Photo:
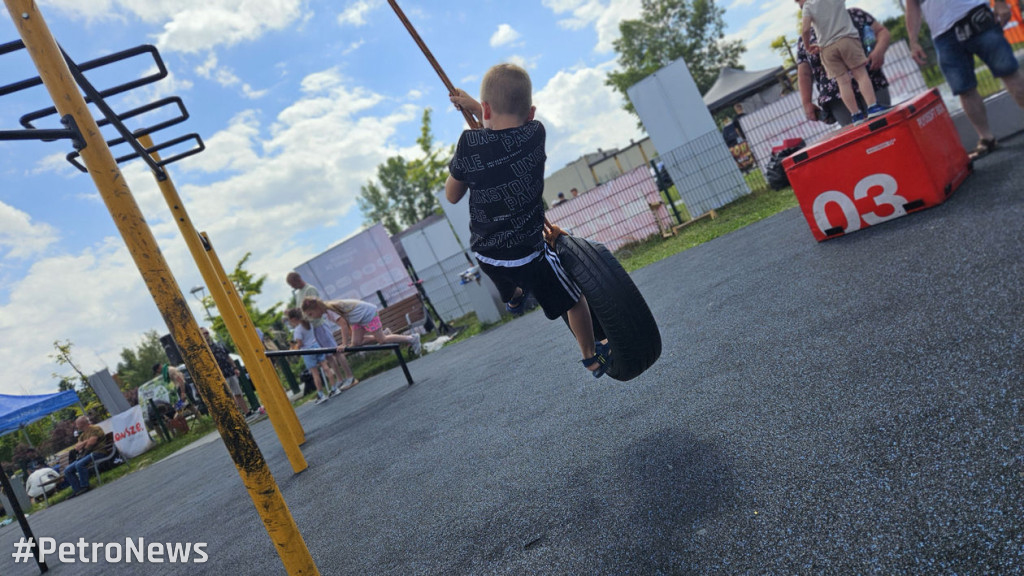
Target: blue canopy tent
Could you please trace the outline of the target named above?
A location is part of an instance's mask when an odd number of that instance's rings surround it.
[[[53,394],[43,395],[29,395],[21,396],[0,394],[0,436],[19,429],[45,417],[58,410],[79,403],[79,399],[75,391],[71,390]]]

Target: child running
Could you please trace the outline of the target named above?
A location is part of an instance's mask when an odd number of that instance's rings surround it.
[[[347,347],[362,345],[368,336],[378,344],[396,343],[409,345],[414,354],[419,355],[422,350],[419,333],[409,335],[385,334],[375,305],[361,300],[344,299],[325,301],[315,298],[306,298],[302,303],[302,313],[314,319],[324,316],[341,327],[342,344],[337,348],[338,352],[344,352]]]
[[[821,62],[829,78],[834,78],[838,86],[841,99],[848,110],[854,123],[858,123],[884,112],[886,108],[877,103],[873,85],[867,71],[868,59],[858,32],[851,19],[843,0],[796,0],[803,12],[801,35],[808,52],[820,55]],[[868,109],[864,112],[860,110],[851,81],[851,74],[856,81]],[[812,24],[818,43],[813,45],[810,41]]]
[[[583,355],[582,364],[597,378],[606,373],[612,359],[610,347],[595,340],[588,304],[580,289],[563,269],[557,254],[546,244],[543,237],[544,215],[543,197],[545,154],[545,127],[534,118],[535,108],[532,104],[532,83],[527,72],[515,64],[499,64],[487,71],[481,85],[480,103],[459,89],[449,97],[457,109],[469,112],[482,121],[483,129],[463,131],[449,166],[450,174],[446,183],[446,199],[455,204],[469,191],[471,246],[483,272],[493,281],[510,309],[520,305],[524,291],[532,291],[549,320],[565,316]]]
[[[329,396],[325,394],[320,374],[320,368],[323,368],[333,384],[330,394],[334,395],[340,391],[337,382],[337,376],[326,362],[326,354],[306,354],[301,357],[306,368],[312,375],[317,392],[317,399],[314,404],[320,404],[327,401]],[[291,308],[286,311],[286,317],[293,330],[293,339],[292,350],[308,350],[318,348],[318,343],[311,325],[303,316],[302,310]]]

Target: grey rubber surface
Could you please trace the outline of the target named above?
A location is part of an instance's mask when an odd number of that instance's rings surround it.
[[[322,406],[305,405],[297,411],[309,438],[303,449],[310,469],[294,476],[267,420],[252,427],[321,574],[1024,574],[1024,419],[1022,415],[1024,195],[1024,138],[979,161],[976,172],[946,204],[824,243],[815,243],[799,210],[790,210],[634,273],[663,331],[664,353],[652,369],[629,383],[592,379],[579,365],[575,343],[561,322],[550,322],[537,312],[410,363],[417,385],[408,388],[399,369],[369,380]],[[65,542],[123,542],[127,537],[166,542],[207,542],[207,564],[50,564],[51,574],[282,574],[285,570],[221,442],[217,439],[30,517],[35,533]],[[21,531],[14,524],[0,529],[0,573],[6,576],[38,574],[34,563],[13,564],[11,554]]]

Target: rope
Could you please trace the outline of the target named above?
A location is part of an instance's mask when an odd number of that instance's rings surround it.
[[[450,94],[455,94],[456,89],[436,60],[395,0],[388,0],[389,4],[421,50],[444,84]],[[463,115],[471,129],[477,129],[482,128],[472,114],[465,110],[461,110]]]

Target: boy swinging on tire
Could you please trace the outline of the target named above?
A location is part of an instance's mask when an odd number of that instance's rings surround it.
[[[557,255],[543,240],[544,210],[542,201],[544,164],[546,159],[544,126],[534,118],[531,81],[525,69],[512,64],[499,64],[487,71],[482,82],[480,103],[460,89],[449,97],[457,109],[466,111],[481,120],[483,128],[463,131],[449,166],[450,174],[446,183],[446,199],[455,204],[469,191],[471,244],[481,268],[495,284],[510,309],[517,307],[525,290],[531,291],[550,320],[565,316],[583,355],[582,364],[596,377],[603,376],[610,366],[612,357],[609,345],[595,342],[589,307],[580,289],[564,270]]]

